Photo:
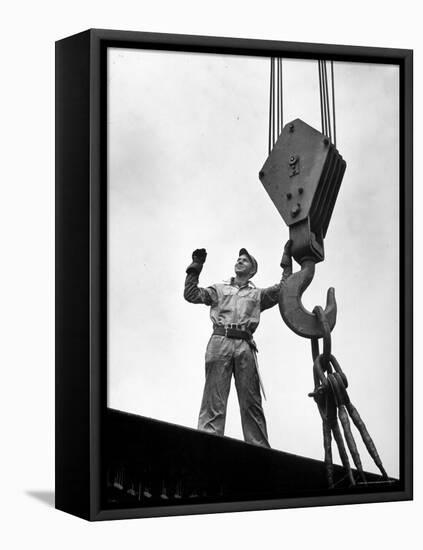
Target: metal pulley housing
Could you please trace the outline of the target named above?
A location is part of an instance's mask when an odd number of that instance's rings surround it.
[[[326,234],[346,167],[346,163],[328,137],[299,119],[295,120],[285,125],[259,175],[260,180],[285,222],[289,226],[292,243],[292,255],[300,265],[306,260],[311,260],[317,263],[324,259],[324,247],[323,240]]]

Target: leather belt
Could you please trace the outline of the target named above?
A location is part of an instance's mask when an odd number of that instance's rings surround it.
[[[227,338],[236,339],[251,340],[252,336],[250,332],[231,327],[231,326],[226,327],[222,326],[215,326],[213,331],[213,335],[217,335],[226,336]]]

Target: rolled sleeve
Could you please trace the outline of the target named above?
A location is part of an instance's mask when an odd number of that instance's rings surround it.
[[[281,286],[281,282],[280,282],[272,286],[262,289],[261,288],[260,303],[260,310],[263,311],[270,308],[274,306],[279,302],[279,298]]]

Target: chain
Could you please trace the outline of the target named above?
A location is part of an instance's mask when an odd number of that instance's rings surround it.
[[[333,436],[337,445],[340,457],[347,474],[351,486],[356,486],[356,481],[351,466],[338,420],[341,422],[344,437],[358,474],[361,483],[367,483],[360,456],[351,429],[350,418],[353,422],[360,434],[368,452],[381,472],[384,480],[388,479],[375,445],[368,431],[357,410],[351,402],[347,392],[348,381],[339,363],[332,353],[331,331],[324,311],[321,306],[316,306],[313,311],[317,318],[323,334],[323,352],[320,353],[318,338],[311,339],[313,365],[314,391],[307,395],[314,398],[322,419],[323,437],[326,470],[329,487],[334,489],[335,485],[331,443]]]

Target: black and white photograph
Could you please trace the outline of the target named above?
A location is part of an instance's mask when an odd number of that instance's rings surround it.
[[[206,2],[192,0],[32,2],[22,0],[3,9],[1,112],[2,127],[1,278],[2,358],[1,548],[11,549],[139,548],[201,550],[292,548],[306,550],[415,548],[421,537],[423,436],[421,321],[419,314],[423,191],[420,159],[423,82],[421,18],[417,2],[385,3],[300,0],[291,4],[279,0]]]
[[[104,506],[135,507],[365,493],[391,492],[401,486],[400,443],[400,110],[400,69],[396,64],[129,48],[107,47],[107,381],[108,433],[104,461]]]

